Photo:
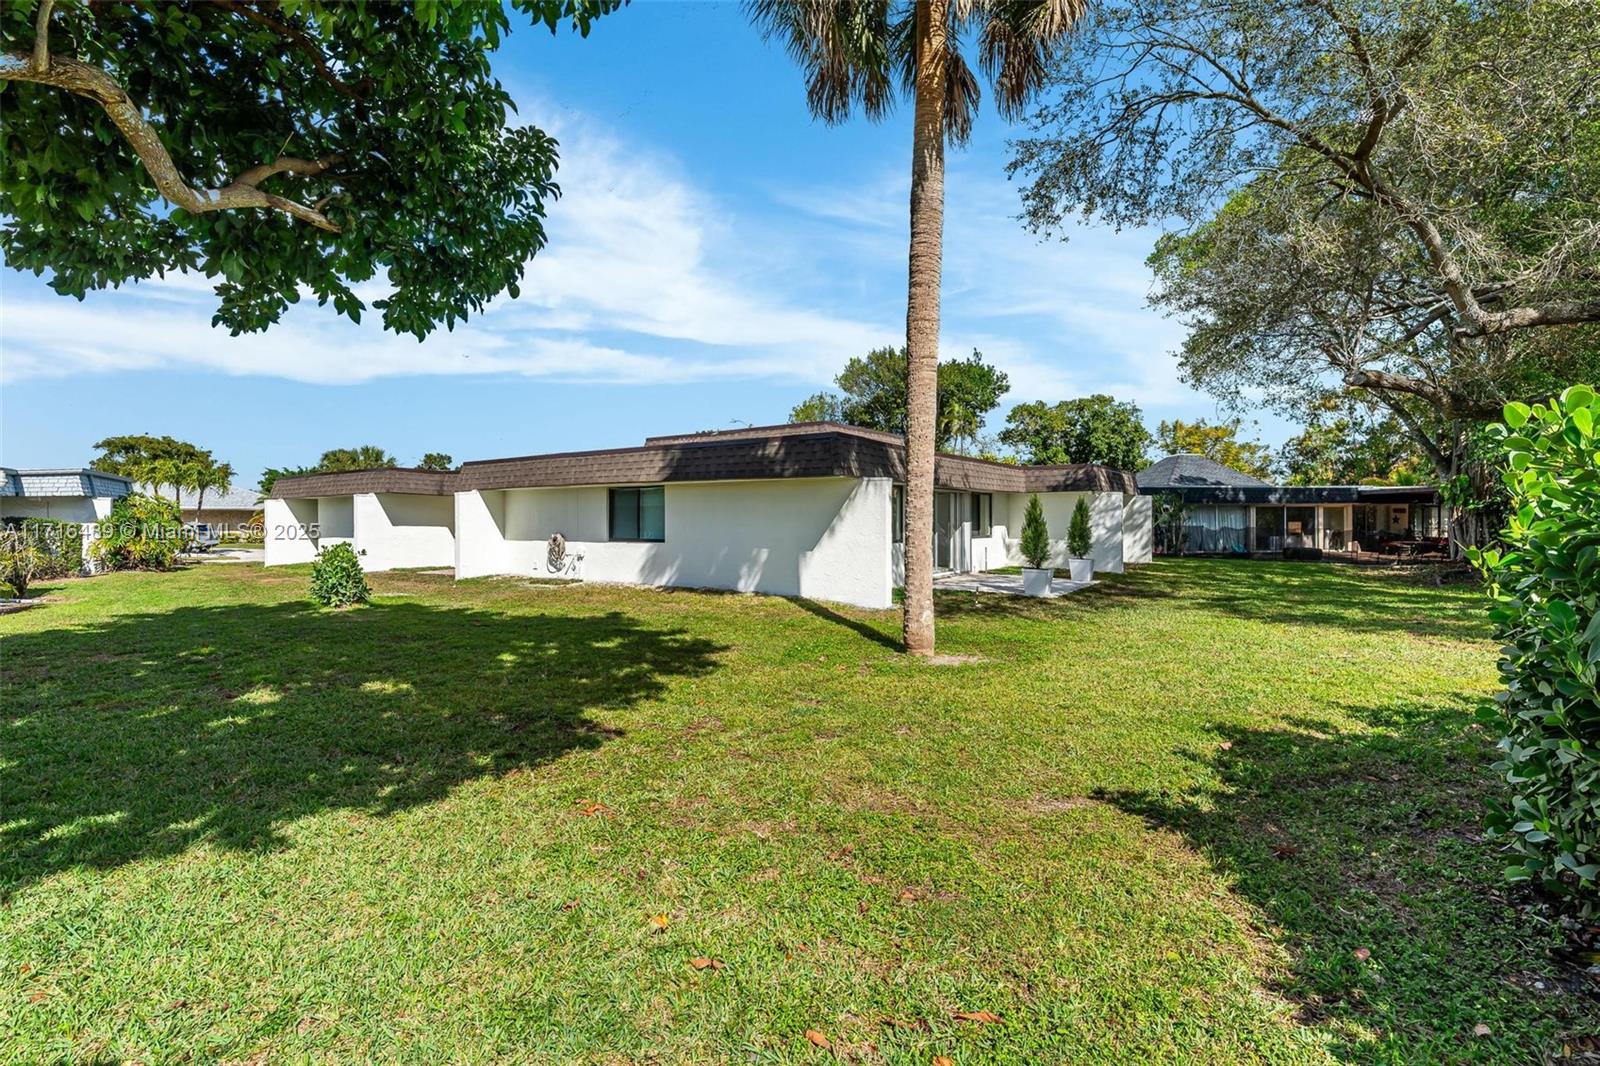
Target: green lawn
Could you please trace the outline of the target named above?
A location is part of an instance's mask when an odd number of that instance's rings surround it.
[[[225,564],[56,584],[50,605],[0,618],[0,1059],[263,1061],[881,1062],[1234,1061],[1522,1062],[1561,1055],[1564,1037],[1600,1031],[1597,1002],[1551,988],[1551,927],[1497,879],[1500,859],[1478,834],[1489,746],[1470,714],[1495,688],[1494,656],[1475,594],[1336,566],[1190,561],[1161,563],[1058,602],[953,594],[940,599],[942,650],[982,659],[934,668],[893,651],[897,616],[770,598],[377,574],[371,606],[335,613],[305,603],[306,571]],[[955,1019],[961,1011],[993,1011],[999,1023]]]

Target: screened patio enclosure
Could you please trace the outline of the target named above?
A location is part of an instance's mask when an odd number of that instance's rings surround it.
[[[1354,554],[1389,551],[1394,545],[1443,540],[1449,537],[1448,511],[1430,490],[1413,490],[1408,497],[1399,500],[1392,492],[1381,502],[1316,502],[1305,498],[1320,490],[1275,490],[1275,494],[1288,495],[1297,502],[1243,503],[1185,502],[1181,528],[1181,543],[1161,545],[1167,554],[1254,554],[1315,549],[1327,553]],[[1361,498],[1353,488],[1344,491]]]

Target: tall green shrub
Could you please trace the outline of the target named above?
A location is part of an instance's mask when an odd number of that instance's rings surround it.
[[[179,507],[174,501],[133,493],[116,501],[108,518],[99,524],[99,536],[92,542],[91,553],[104,570],[161,570],[170,569],[185,539]]]
[[[310,593],[313,600],[324,605],[338,607],[367,602],[371,595],[357,553],[349,543],[338,543],[319,550],[313,565]]]
[[[1069,556],[1080,559],[1088,559],[1092,544],[1089,509],[1086,496],[1079,496],[1070,521],[1067,542]]]
[[[1037,569],[1045,566],[1051,552],[1050,538],[1042,504],[1037,494],[1031,494],[1026,506],[1020,544],[1022,554],[1029,566]]]
[[[1513,881],[1530,881],[1570,899],[1584,915],[1600,915],[1600,689],[1596,686],[1600,659],[1600,400],[1591,387],[1572,386],[1548,405],[1507,404],[1502,425],[1490,427],[1505,460],[1504,480],[1512,501],[1502,549],[1469,550],[1469,556],[1486,575],[1496,633],[1503,646],[1500,670],[1506,686],[1485,721],[1503,733],[1495,766],[1511,789],[1508,801],[1494,805],[1487,823],[1491,837],[1505,841],[1516,858],[1505,874]]]
[[[45,555],[34,541],[21,528],[0,528],[0,585],[8,586],[15,598],[23,600],[45,561]]]
[[[78,524],[47,518],[27,518],[22,521],[21,529],[42,553],[41,565],[36,577],[46,579],[78,575],[82,571],[84,559],[82,531]]]

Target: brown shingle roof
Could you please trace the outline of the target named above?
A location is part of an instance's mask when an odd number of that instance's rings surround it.
[[[282,478],[274,485],[273,497],[379,492],[407,492],[442,495],[455,491],[806,477],[884,477],[905,481],[904,449],[900,436],[832,423],[799,424],[651,438],[641,447],[549,454],[464,463],[455,474],[394,469]],[[1132,474],[1092,464],[1043,467],[1025,467],[962,456],[940,455],[935,464],[935,483],[942,488],[986,492],[1109,491],[1132,494],[1138,492]]]
[[[279,477],[274,482],[270,498],[298,498],[375,493],[397,493],[427,495],[451,495],[455,490],[455,472],[404,468],[380,468],[367,470]]]

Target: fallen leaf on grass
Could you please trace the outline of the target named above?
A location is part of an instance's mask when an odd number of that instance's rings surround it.
[[[564,903],[563,902],[561,909],[564,911],[570,911],[578,908],[581,904],[581,900],[576,897]]]
[[[1272,848],[1272,854],[1278,858],[1290,858],[1299,854],[1300,850],[1298,846],[1291,844],[1284,843],[1276,845]]]
[[[989,1011],[981,1010],[979,1011],[960,1011],[953,1014],[954,1019],[984,1024],[996,1024],[1002,1021],[1000,1016]]]
[[[1473,1030],[1474,1035],[1481,1038],[1490,1036],[1492,1032],[1491,1028],[1487,1025],[1483,1023],[1478,1023]]]
[[[670,918],[668,914],[663,913],[651,915],[649,921],[654,930],[659,931],[664,931],[670,923]]]
[[[1218,748],[1224,751],[1231,750],[1232,745],[1232,741],[1224,741],[1218,744]]]
[[[579,803],[579,812],[585,816],[590,817],[603,814],[609,816],[614,812],[606,805],[598,801],[585,800]]]
[[[935,1055],[932,1060],[932,1066],[954,1066],[954,1061],[949,1057],[941,1055]]]
[[[715,970],[722,970],[726,964],[720,960],[704,956],[700,956],[691,959],[689,964],[696,970],[704,970],[708,968]]]
[[[818,1030],[810,1029],[805,1032],[806,1039],[815,1046],[826,1049],[831,1049],[832,1045],[828,1037]]]
[[[1360,962],[1364,962],[1368,960],[1370,956],[1370,950],[1365,947],[1356,948],[1353,954],[1354,958]]]
[[[29,998],[29,1004],[37,1004],[48,999],[48,993],[41,990],[33,993]]]
[[[869,906],[866,900],[859,900],[857,906],[858,914],[863,915],[867,914],[869,910]]]

